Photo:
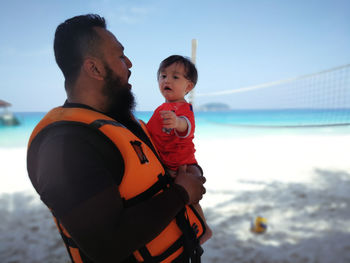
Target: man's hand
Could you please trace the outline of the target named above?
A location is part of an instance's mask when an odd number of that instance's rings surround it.
[[[202,198],[206,191],[206,190],[203,185],[206,181],[205,177],[201,175],[201,173],[197,167],[193,166],[190,166],[184,165],[179,167],[175,178],[175,183],[182,186],[186,191],[188,193],[189,199],[189,204],[197,204]]]

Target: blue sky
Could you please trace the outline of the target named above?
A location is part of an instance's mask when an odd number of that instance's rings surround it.
[[[152,110],[163,101],[156,82],[156,73],[160,61],[172,54],[191,56],[191,41],[194,37],[198,40],[197,65],[200,77],[195,92],[202,93],[239,88],[316,72],[350,63],[350,1],[346,0],[226,0],[209,1],[203,0],[113,0],[96,1],[88,0],[57,0],[7,1],[1,0],[0,35],[0,98],[12,103],[12,111],[46,111],[63,103],[65,99],[63,84],[63,77],[55,62],[52,48],[54,32],[58,24],[73,16],[88,13],[96,13],[105,17],[109,28],[125,47],[125,52],[133,64],[132,75],[130,79],[138,103],[137,110]]]

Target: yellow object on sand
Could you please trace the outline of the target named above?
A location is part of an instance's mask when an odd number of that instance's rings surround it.
[[[257,233],[264,233],[267,229],[267,220],[264,218],[260,216],[258,216],[253,221],[251,225],[251,231]]]

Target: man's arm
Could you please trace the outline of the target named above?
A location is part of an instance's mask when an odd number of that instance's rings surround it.
[[[124,208],[120,197],[117,192],[116,187],[112,186],[73,209],[61,218],[63,224],[81,249],[92,259],[97,262],[120,262],[130,256],[132,252],[141,247],[153,239],[165,228],[181,209],[184,204],[180,186],[171,187],[170,189],[136,206],[126,209]]]

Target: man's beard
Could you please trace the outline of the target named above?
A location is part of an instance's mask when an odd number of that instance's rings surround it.
[[[102,90],[103,94],[107,97],[107,113],[111,115],[115,118],[119,120],[128,120],[132,116],[132,112],[135,107],[135,99],[133,94],[130,89],[130,84],[126,83],[122,84],[121,78],[114,73],[108,65],[105,65],[106,74],[104,86]]]

